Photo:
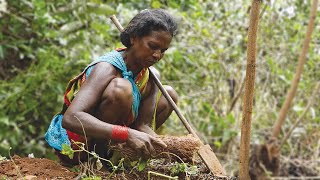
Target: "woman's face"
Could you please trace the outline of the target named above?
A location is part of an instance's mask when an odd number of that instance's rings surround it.
[[[152,66],[154,64],[160,60],[163,56],[166,50],[168,49],[172,39],[172,37],[170,33],[166,31],[150,31],[152,32],[148,35],[140,38],[138,37],[133,37],[129,40],[131,40],[131,47],[130,47],[133,51],[133,55],[136,62],[139,66],[143,67],[143,68]]]

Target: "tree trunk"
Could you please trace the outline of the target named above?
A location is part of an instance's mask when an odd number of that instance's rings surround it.
[[[247,57],[246,77],[245,86],[245,90],[243,106],[243,115],[241,129],[240,155],[240,172],[239,174],[240,180],[250,180],[249,171],[249,165],[250,133],[251,126],[252,110],[253,103],[254,85],[255,78],[256,56],[256,48],[257,30],[259,18],[259,12],[261,1],[259,0],[253,0],[251,8],[250,19],[250,25],[248,33]]]

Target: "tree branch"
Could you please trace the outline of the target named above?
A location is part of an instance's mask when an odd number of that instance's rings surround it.
[[[309,44],[311,40],[311,36],[314,28],[317,9],[318,0],[313,0],[312,6],[311,9],[309,22],[308,26],[303,45],[302,50],[299,56],[298,64],[296,68],[296,72],[293,80],[292,81],[291,86],[287,94],[285,101],[280,110],[278,118],[275,123],[274,126],[272,134],[273,137],[277,137],[280,133],[281,127],[285,119],[287,113],[290,107],[296,93],[297,89],[303,69],[303,65],[305,64],[307,52],[308,52]]]

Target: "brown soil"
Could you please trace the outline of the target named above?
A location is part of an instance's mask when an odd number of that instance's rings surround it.
[[[81,179],[84,177],[86,177],[83,172],[88,175],[89,174],[96,177],[100,177],[103,179],[117,179],[121,180],[128,179],[133,180],[137,179],[141,180],[148,179],[148,172],[149,172],[151,179],[167,179],[169,178],[160,175],[164,175],[172,177],[176,177],[179,179],[186,179],[187,175],[191,180],[206,179],[236,179],[234,178],[219,178],[212,175],[208,170],[201,162],[197,162],[197,170],[195,175],[189,172],[173,172],[172,167],[177,166],[176,162],[170,162],[164,159],[158,159],[149,161],[147,165],[143,171],[139,171],[137,167],[130,169],[123,169],[119,170],[110,176],[110,172],[106,170],[104,171],[98,171],[93,169],[95,168],[90,168],[86,165],[81,165],[71,168],[65,167],[57,162],[48,159],[40,158],[31,158],[25,157],[13,156],[13,159],[4,160],[0,162],[0,179],[24,179],[28,180],[35,179]],[[177,164],[181,167],[181,165]]]
[[[77,173],[73,172],[72,172],[67,168],[62,166],[57,162],[48,159],[36,158],[21,158],[18,156],[14,156],[11,160],[7,160],[0,162],[0,179],[47,179],[73,179],[77,177]]]
[[[174,161],[170,161],[167,159],[156,159],[150,160],[144,170],[139,171],[137,167],[130,169],[123,169],[119,170],[110,176],[110,172],[106,170],[102,171],[98,171],[88,167],[87,165],[81,165],[71,168],[62,166],[61,164],[55,161],[43,158],[33,158],[13,156],[12,160],[10,159],[0,161],[0,179],[10,179],[26,180],[37,179],[81,179],[86,176],[84,174],[103,178],[101,179],[132,180],[144,180],[148,179],[148,172],[149,172],[151,179],[157,180],[162,179],[169,179],[164,177],[155,175],[157,174],[173,177],[178,177],[178,179],[187,179],[186,176],[191,180],[207,179],[205,180],[226,179],[234,180],[238,179],[234,177],[220,178],[212,175],[206,167],[202,163],[198,161],[194,163],[198,170],[193,175],[191,171],[175,172],[173,171],[173,167],[181,166],[181,162],[180,164]],[[282,160],[279,177],[319,177],[316,168],[307,167],[308,162],[297,159]]]

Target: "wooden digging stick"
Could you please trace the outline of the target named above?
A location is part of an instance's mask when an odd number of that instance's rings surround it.
[[[204,144],[197,135],[181,112],[178,108],[177,106],[163,86],[160,81],[155,75],[153,71],[149,68],[149,70],[150,74],[157,86],[173,108],[176,113],[188,131],[190,133],[201,142],[200,147],[200,148],[197,153],[211,172],[215,175],[218,176],[226,176],[226,173],[215,154],[211,148],[209,144],[205,145]],[[124,30],[115,15],[114,15],[110,17],[111,19],[121,33]]]

